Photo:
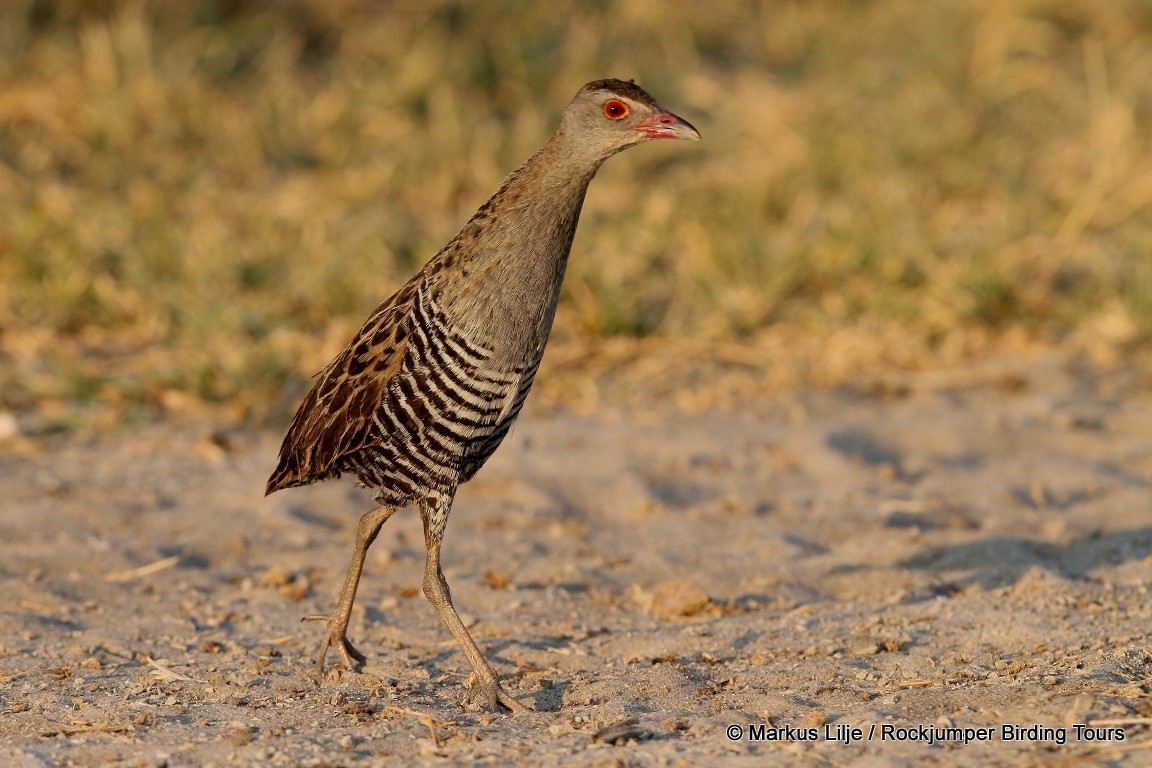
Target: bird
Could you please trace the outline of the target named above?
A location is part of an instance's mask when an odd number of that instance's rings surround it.
[[[327,651],[334,648],[348,669],[355,670],[368,659],[346,637],[367,551],[385,522],[399,509],[415,505],[422,519],[426,557],[421,587],[474,670],[475,694],[490,711],[526,712],[528,708],[507,692],[456,612],[441,566],[441,542],[456,490],[475,475],[504,439],[520,412],[537,373],[552,326],[569,255],[588,185],[606,159],[627,148],[656,139],[700,140],[693,125],[659,105],[650,94],[630,80],[604,79],[584,84],[562,114],[557,128],[545,145],[509,175],[455,236],[367,319],[349,344],[320,372],[295,413],[266,486],[266,494],[350,474],[373,493],[376,506],[359,519],[351,561],[333,613],[303,618],[327,623],[315,664],[322,679]]]

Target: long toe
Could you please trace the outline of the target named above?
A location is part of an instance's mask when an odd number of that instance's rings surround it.
[[[346,636],[340,636],[336,644],[343,661],[347,666],[349,670],[357,670],[359,666],[367,661],[367,657],[352,645]]]
[[[484,702],[491,711],[495,712],[503,709],[514,714],[519,714],[534,711],[506,692],[498,682],[492,685],[483,687],[480,692]]]
[[[357,671],[363,663],[367,661],[367,657],[353,646],[341,629],[332,626],[330,620],[329,626],[322,639],[317,655],[316,664],[317,674],[319,678],[323,679],[325,672],[324,662],[329,648],[335,648],[347,669],[351,671]],[[324,616],[307,616],[302,621],[317,620],[329,620]]]
[[[497,700],[499,704],[513,714],[521,714],[531,712],[533,710],[502,690],[497,692]]]

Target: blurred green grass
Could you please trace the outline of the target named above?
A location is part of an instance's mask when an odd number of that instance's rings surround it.
[[[682,0],[491,2],[9,0],[0,14],[0,408],[70,423],[80,411],[115,420],[207,405],[255,422],[284,420],[312,375],[347,341],[369,311],[440,247],[509,172],[543,142],[580,84],[602,76],[632,77],[702,129],[700,145],[646,148],[612,160],[592,187],[573,255],[541,397],[570,403],[597,399],[597,377],[627,368],[650,388],[689,392],[700,402],[735,369],[753,391],[781,386],[837,384],[868,370],[952,365],[999,353],[1054,348],[1084,350],[1101,362],[1137,359],[1152,336],[1152,5],[1134,0],[941,0],[692,3]]]

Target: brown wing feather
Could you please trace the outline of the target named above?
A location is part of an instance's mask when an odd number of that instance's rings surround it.
[[[347,347],[317,375],[316,381],[299,407],[282,444],[278,464],[267,483],[266,495],[287,487],[307,484],[339,475],[337,460],[379,441],[380,436],[374,434],[374,413],[383,401],[386,388],[401,366],[408,346],[408,325],[419,280],[414,279],[376,309]]]

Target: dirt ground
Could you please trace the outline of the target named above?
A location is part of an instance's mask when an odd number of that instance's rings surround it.
[[[0,451],[0,763],[6,766],[95,765],[440,765],[685,766],[780,762],[816,766],[1148,764],[1152,759],[1148,583],[1152,581],[1152,391],[1133,373],[1052,359],[886,378],[852,390],[804,393],[752,404],[742,413],[608,412],[590,415],[528,413],[487,467],[457,497],[444,548],[446,573],[463,616],[512,693],[536,711],[522,716],[484,713],[468,698],[469,666],[420,592],[423,539],[413,510],[392,518],[371,551],[350,635],[370,660],[361,674],[334,669],[318,685],[312,664],[322,627],[299,618],[331,609],[349,556],[356,520],[372,503],[347,479],[261,498],[280,435],[215,430],[204,423],[148,426],[99,436],[7,439]]]

